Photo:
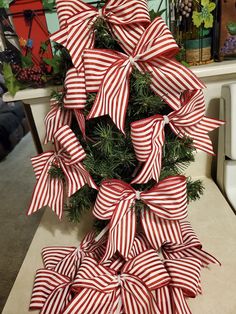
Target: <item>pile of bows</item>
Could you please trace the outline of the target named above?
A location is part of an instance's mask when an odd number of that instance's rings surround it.
[[[106,313],[117,314],[187,314],[191,312],[185,299],[201,294],[200,277],[200,268],[211,263],[220,264],[214,257],[202,250],[202,246],[187,219],[187,201],[186,180],[185,176],[171,176],[159,182],[166,123],[178,137],[190,137],[195,147],[213,155],[212,143],[207,133],[220,126],[224,122],[205,117],[205,104],[202,90],[204,86],[190,70],[175,60],[174,56],[178,51],[178,47],[164,21],[159,16],[151,24],[146,0],[108,0],[101,10],[79,0],[57,0],[57,9],[60,27],[50,38],[68,49],[74,66],[67,73],[64,89],[63,108],[57,99],[51,99],[51,110],[45,118],[46,131],[45,142],[53,141],[55,149],[32,158],[32,162],[37,180],[28,212],[30,215],[47,204],[61,219],[65,197],[69,197],[86,184],[99,191],[93,211],[94,216],[102,220],[110,220],[107,226],[97,237],[95,233],[89,233],[81,243],[79,248],[71,247],[47,247],[43,251],[44,268],[37,271],[30,305],[30,309],[39,309],[40,313],[55,314],[59,313],[90,314]],[[166,102],[172,110],[167,116],[156,115],[131,123],[131,137],[137,159],[142,163],[142,168],[130,184],[114,179],[104,180],[99,188],[82,163],[87,154],[70,128],[73,114],[75,116],[85,140],[85,119],[83,113],[86,103],[86,93],[96,92],[97,96],[87,119],[109,115],[120,131],[124,133],[125,118],[129,97],[129,80],[134,67],[142,73],[150,72],[152,90]],[[103,49],[94,49],[95,35],[94,24],[100,18],[106,22],[111,33],[123,49],[124,53]],[[147,183],[151,179],[157,182],[150,190],[144,191],[135,190],[131,185]],[[63,175],[54,177],[50,175],[50,170],[55,168],[61,171]],[[143,206],[137,217],[135,207],[136,201],[141,201]],[[137,226],[137,219],[141,219],[140,230]]]

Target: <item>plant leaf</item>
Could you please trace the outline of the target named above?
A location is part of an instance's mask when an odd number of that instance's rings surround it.
[[[11,65],[7,63],[3,63],[3,73],[5,81],[6,86],[9,92],[12,96],[15,96],[16,92],[21,89],[21,85],[17,80],[15,76],[12,71]]]
[[[216,4],[212,2],[210,3],[209,3],[208,7],[208,11],[211,12],[216,8]]]
[[[204,19],[204,27],[207,28],[212,28],[213,26],[213,15],[212,14],[208,14],[210,15]]]
[[[44,0],[42,1],[44,9],[53,10],[55,6],[55,0]]]
[[[193,11],[192,18],[193,23],[196,27],[200,27],[200,26],[203,21],[202,14],[196,11]]]
[[[21,57],[22,67],[25,68],[32,67],[34,63],[33,63],[32,59],[32,55],[31,54],[27,54],[26,56],[21,55]]]
[[[43,59],[44,62],[52,67],[53,69],[54,74],[56,74],[60,73],[60,66],[62,62],[62,60],[60,56],[55,55],[52,59],[44,58]]]
[[[149,13],[151,21],[152,21],[157,17],[161,16],[166,10],[167,9],[163,9],[159,11],[154,11],[154,9],[153,9],[149,11]]]

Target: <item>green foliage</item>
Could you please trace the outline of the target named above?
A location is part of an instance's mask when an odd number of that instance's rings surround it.
[[[21,56],[21,60],[22,68],[32,67],[34,63],[33,64],[32,57],[31,53],[28,53],[26,56],[22,55]]]
[[[228,23],[227,24],[227,29],[230,35],[235,36],[236,34],[236,22],[230,22]]]
[[[0,0],[0,8],[8,9],[10,4],[13,0]]]
[[[64,180],[65,178],[65,177],[64,173],[62,169],[55,165],[52,165],[48,172],[49,174],[52,178],[56,178]]]
[[[43,5],[44,9],[51,10],[53,10],[56,4],[56,1],[54,0],[42,0]]]
[[[60,72],[60,67],[62,60],[61,56],[59,55],[55,55],[54,57],[49,59],[47,58],[43,58],[43,60],[46,64],[50,65],[53,69],[54,74],[59,74]]]
[[[153,9],[149,11],[151,21],[153,21],[156,17],[161,16],[165,11],[166,13],[166,9],[163,9],[159,11],[156,11]]]
[[[66,212],[68,217],[71,222],[79,222],[83,214],[89,210],[90,210],[94,203],[95,203],[97,192],[96,190],[90,188],[86,185],[82,188],[72,196],[69,200],[69,202],[65,207]]]
[[[203,194],[205,189],[201,180],[197,180],[193,181],[192,180],[191,178],[188,178],[187,183],[187,189],[188,201],[195,201],[199,199]]]
[[[3,74],[5,81],[6,86],[10,94],[14,96],[16,93],[16,92],[20,90],[22,86],[23,85],[19,83],[16,78],[12,71],[11,65],[6,63],[3,63]]]

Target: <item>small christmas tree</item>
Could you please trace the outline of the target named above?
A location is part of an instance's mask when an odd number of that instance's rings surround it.
[[[176,61],[174,57],[178,51],[178,47],[163,20],[156,14],[151,22],[146,0],[119,0],[99,1],[96,8],[79,0],[57,0],[57,10],[61,29],[52,35],[52,39],[69,51],[73,64],[66,74],[64,89],[59,93],[54,93],[51,104],[52,108],[46,118],[46,141],[54,141],[55,151],[44,153],[32,159],[37,181],[28,213],[31,214],[47,204],[61,219],[65,194],[69,199],[65,208],[71,221],[76,221],[92,207],[95,218],[94,231],[86,235],[79,248],[63,247],[50,247],[43,250],[44,269],[37,271],[30,307],[40,309],[44,313],[144,313],[190,313],[186,300],[187,297],[195,297],[200,290],[200,268],[210,263],[218,263],[212,256],[202,250],[200,242],[186,219],[188,201],[198,199],[203,192],[202,183],[185,177],[184,172],[189,163],[194,161],[194,152],[197,148],[213,155],[212,145],[207,133],[219,126],[223,122],[204,117],[205,105],[202,91],[203,85],[191,71]]]

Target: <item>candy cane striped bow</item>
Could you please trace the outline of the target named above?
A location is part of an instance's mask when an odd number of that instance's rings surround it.
[[[46,133],[44,141],[45,144],[53,140],[53,136],[56,131],[61,127],[65,125],[71,125],[72,117],[72,113],[73,111],[76,118],[81,131],[85,138],[85,119],[81,109],[85,109],[86,101],[86,90],[85,85],[83,65],[81,63],[79,69],[73,68],[67,71],[65,80],[64,85],[66,91],[65,96],[63,100],[63,105],[62,107],[56,99],[52,99],[50,104],[51,108],[50,112],[46,115],[45,120]]]
[[[199,293],[200,281],[200,277],[201,263],[198,259],[189,257],[190,258],[184,258],[173,260],[168,260],[164,261],[164,265],[166,269],[170,276],[171,280],[168,287],[164,287],[156,290],[156,298],[162,314],[170,314],[174,313],[179,314],[191,314],[191,312],[186,301],[186,298],[194,298]],[[163,298],[164,294],[167,297]]]
[[[109,50],[89,49],[84,51],[84,61],[86,84],[87,91],[97,91],[98,86],[100,86],[95,102],[88,117],[91,118],[108,114],[120,130],[124,133],[124,125],[129,95],[129,79],[133,68],[135,67],[143,73],[150,73],[151,83],[151,87],[157,95],[161,97],[175,110],[181,107],[180,99],[183,92],[187,90],[198,90],[203,88],[204,86],[190,70],[172,58],[179,49],[164,21],[158,16],[144,32],[131,56]],[[97,79],[97,84],[94,85],[94,89],[90,88]]]
[[[95,232],[89,232],[81,242],[78,248],[74,247],[47,247],[42,250],[43,261],[46,269],[41,269],[37,272],[30,304],[30,309],[41,309],[41,313],[61,313],[62,309],[68,304],[72,297],[71,290],[72,284],[85,256],[89,256],[97,260],[99,260],[104,252],[105,238],[101,238],[99,241],[95,242]]]
[[[118,313],[141,314],[156,314],[160,313],[153,296],[152,291],[169,283],[170,279],[157,254],[154,250],[150,250],[143,253],[126,263],[120,274],[118,274],[109,268],[99,264],[89,257],[85,259],[79,271],[74,283],[74,287],[78,289],[83,288],[72,301],[63,314],[75,314],[79,313],[88,314],[114,314]]]
[[[215,258],[211,255],[203,250],[202,249],[202,245],[197,236],[193,230],[191,224],[187,221],[181,221],[180,226],[183,238],[183,243],[181,244],[167,243],[162,247],[162,251],[163,255],[166,259],[172,259],[189,257],[193,257],[198,259],[202,262],[203,266],[206,266],[212,263],[220,265],[220,262]]]
[[[44,206],[48,205],[59,217],[61,219],[63,210],[64,194],[64,184],[63,179],[53,177],[48,173],[52,166],[59,167],[64,173],[67,186],[66,195],[69,197],[86,184],[95,189],[97,189],[97,187],[90,175],[84,167],[81,162],[86,156],[84,151],[73,132],[72,132],[68,126],[64,126],[57,131],[54,135],[55,143],[55,151],[49,151],[32,158],[32,163],[35,173],[37,181],[34,190],[31,202],[28,211],[28,216]]]
[[[222,125],[225,122],[210,118],[204,116],[205,108],[203,92],[199,90],[193,93],[191,98],[179,109],[170,113],[168,116],[155,115],[148,118],[133,122],[131,125],[131,136],[136,155],[138,160],[145,163],[142,169],[136,178],[132,182],[132,184],[139,183],[139,184],[148,182],[152,178],[158,182],[160,174],[162,161],[162,149],[165,138],[164,128],[167,123],[173,131],[178,137],[182,138],[185,136],[190,137],[193,141],[193,146],[210,154],[214,154],[213,152],[212,143],[207,133]]]
[[[80,62],[82,54],[85,48],[93,48],[95,39],[94,24],[98,18],[104,19],[107,23],[115,37],[117,38],[122,48],[129,53],[132,52],[144,30],[144,26],[150,22],[146,0],[110,0],[104,5],[102,9],[98,9],[79,0],[57,0],[57,10],[60,23],[61,29],[52,35],[51,39],[61,44],[68,49],[76,68]]]
[[[109,229],[109,233],[106,251],[102,261],[110,258],[117,250],[126,260],[133,246],[136,229],[135,200],[140,200],[145,204],[141,214],[141,222],[147,238],[153,248],[159,248],[164,242],[182,243],[182,238],[179,225],[179,220],[184,219],[187,215],[186,179],[184,176],[177,176],[175,177],[169,177],[161,181],[148,191],[144,192],[136,191],[128,184],[119,180],[108,180],[103,182],[100,188],[93,211],[94,215],[98,218],[104,220],[110,219]]]

